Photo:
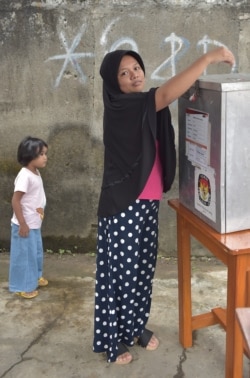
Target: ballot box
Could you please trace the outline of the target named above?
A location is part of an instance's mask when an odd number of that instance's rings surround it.
[[[226,233],[243,230],[250,229],[250,74],[232,74],[209,75],[203,76],[178,100],[179,146],[179,199],[181,203],[217,231],[221,233]]]

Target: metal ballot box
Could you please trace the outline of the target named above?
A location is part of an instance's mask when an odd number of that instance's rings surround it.
[[[200,77],[193,87],[178,100],[179,122],[179,190],[180,202],[217,231],[221,233],[226,233],[243,230],[250,229],[250,74],[230,74],[226,75],[209,75]]]

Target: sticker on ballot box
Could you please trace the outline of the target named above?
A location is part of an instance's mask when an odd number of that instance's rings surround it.
[[[195,167],[195,209],[197,210],[211,220],[216,222],[216,202],[215,181],[215,172],[213,168],[209,167],[204,168],[202,167]]]
[[[191,161],[193,165],[201,166],[209,166],[210,164],[211,135],[211,125],[209,121],[209,114],[195,109],[187,108],[186,111],[186,135],[185,139],[186,145],[186,155],[189,161]]]

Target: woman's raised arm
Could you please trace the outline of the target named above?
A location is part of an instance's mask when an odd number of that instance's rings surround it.
[[[223,47],[219,47],[205,54],[199,58],[187,68],[180,73],[173,77],[158,88],[155,93],[156,109],[158,111],[169,105],[178,98],[190,88],[193,84],[202,74],[208,65],[223,62],[232,65],[234,64],[235,60],[234,56],[231,51]]]

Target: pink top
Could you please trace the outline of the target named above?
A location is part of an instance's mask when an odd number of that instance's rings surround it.
[[[162,175],[162,170],[159,153],[159,143],[157,140],[156,145],[156,156],[154,164],[152,169],[145,186],[143,190],[139,196],[138,199],[158,200],[162,199],[163,188]]]

